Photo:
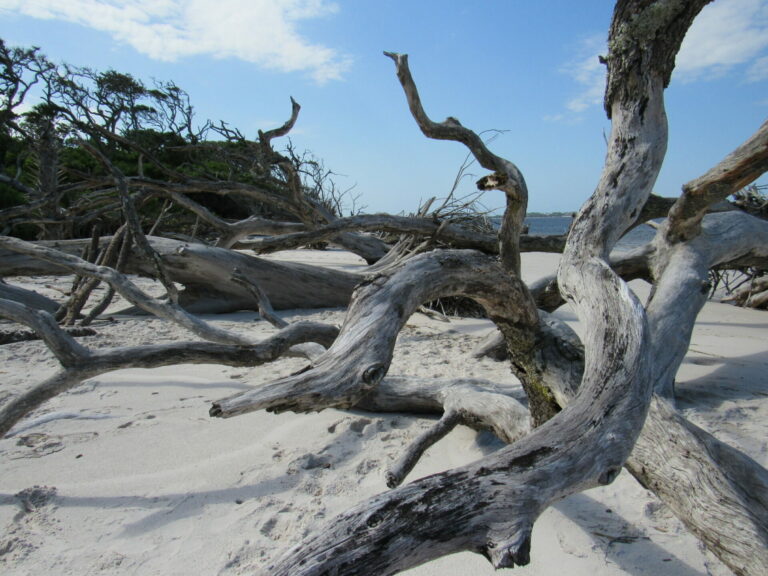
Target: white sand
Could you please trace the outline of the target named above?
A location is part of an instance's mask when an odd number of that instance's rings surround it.
[[[309,415],[254,413],[226,420],[208,418],[210,402],[298,369],[306,362],[291,358],[251,370],[208,365],[184,365],[152,370],[126,370],[102,375],[49,402],[15,428],[13,436],[0,441],[0,573],[10,575],[45,574],[99,574],[184,575],[253,574],[334,515],[384,489],[383,471],[431,420],[407,415],[381,415],[331,410]],[[568,573],[580,576],[639,574],[687,576],[727,573],[658,501],[624,472],[612,485],[570,497],[546,511],[533,529],[532,564],[513,573],[526,576]],[[679,377],[679,405],[688,418],[768,466],[767,314],[711,303],[704,310]],[[448,324],[416,315],[401,333],[390,374],[448,377],[464,375],[502,381],[512,378],[505,363],[470,360],[470,352],[490,326],[483,320],[455,320]],[[0,346],[0,402],[42,379],[57,368],[55,360],[40,342]],[[431,449],[410,476],[410,480],[476,459],[500,445],[494,438],[461,427]],[[192,338],[161,320],[120,318],[116,323],[97,325],[99,336],[80,339],[87,346],[111,346]],[[496,575],[484,558],[465,552],[413,569],[408,575]],[[217,323],[232,329],[264,336],[275,331],[250,312],[216,318]],[[353,268],[361,263],[339,251],[314,254],[292,252],[289,258]],[[556,255],[525,254],[524,265],[530,280],[555,269]],[[284,312],[285,319],[307,318],[341,324],[343,310]],[[45,290],[40,279],[13,279]],[[570,320],[574,316],[565,309],[560,316]]]

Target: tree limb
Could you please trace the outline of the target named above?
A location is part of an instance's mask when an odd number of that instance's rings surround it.
[[[504,326],[526,325],[536,321],[535,313],[531,315],[527,303],[527,291],[521,281],[509,276],[492,260],[481,254],[469,251],[434,251],[411,259],[396,271],[371,277],[357,288],[339,336],[327,353],[317,360],[309,371],[272,382],[251,391],[215,402],[210,410],[212,416],[229,417],[259,409],[274,411],[315,411],[328,407],[351,407],[377,386],[389,368],[397,335],[408,318],[422,303],[445,295],[466,294],[479,302],[497,324]]]
[[[250,339],[212,326],[188,313],[178,306],[149,297],[139,289],[125,276],[114,269],[89,263],[75,256],[5,236],[0,236],[0,247],[36,257],[88,277],[100,279],[110,284],[128,301],[144,310],[164,319],[170,320],[212,342],[240,345],[249,345],[253,343]]]
[[[35,311],[19,303],[0,299],[0,315],[30,326],[41,336],[60,362],[63,369],[32,389],[13,399],[0,409],[0,437],[4,436],[19,420],[48,400],[87,379],[109,371],[128,368],[152,368],[183,363],[211,363],[235,366],[255,366],[275,360],[295,345],[310,342],[316,342],[328,346],[338,334],[338,328],[329,325],[307,322],[296,323],[284,328],[272,336],[260,342],[247,345],[236,345],[207,342],[178,342],[170,344],[138,346],[95,350],[90,350],[78,343],[58,326],[50,314],[40,311]]]
[[[485,190],[494,189],[504,191],[506,198],[506,207],[499,232],[499,248],[502,265],[516,275],[520,275],[520,237],[527,208],[528,192],[524,177],[515,164],[490,152],[481,138],[474,132],[462,126],[456,118],[450,117],[441,123],[433,122],[424,111],[418,91],[409,68],[407,55],[388,52],[383,53],[395,62],[397,75],[405,93],[411,113],[422,132],[429,138],[443,140],[452,140],[464,144],[482,167],[493,172],[477,182],[478,189]]]
[[[257,309],[257,303],[250,292],[239,285],[229,281],[233,268],[238,268],[243,275],[256,281],[267,294],[275,309],[346,307],[355,285],[360,281],[360,276],[348,272],[289,262],[282,262],[248,256],[239,252],[164,238],[153,237],[148,239],[162,259],[165,267],[174,282],[184,284],[186,288],[180,295],[180,305],[190,312],[219,313],[247,309]],[[42,260],[34,255],[26,255],[4,248],[0,240],[0,276],[29,275],[60,275],[67,272],[66,268],[57,264],[55,259]],[[123,272],[152,277],[154,266],[135,253],[130,255]],[[79,254],[84,240],[71,241],[41,242],[36,244],[70,254]]]
[[[275,575],[393,573],[443,554],[466,549],[484,553],[496,568],[528,563],[532,523],[548,504],[571,493],[613,480],[629,454],[648,410],[651,392],[647,324],[642,306],[607,265],[608,252],[645,205],[663,158],[667,141],[662,92],[686,29],[704,2],[671,3],[626,0],[618,3],[611,28],[608,87],[605,99],[614,124],[606,163],[598,188],[577,217],[568,240],[559,273],[560,288],[587,324],[585,370],[578,394],[564,410],[513,445],[471,465],[425,478],[365,502],[335,519],[332,524],[287,553],[268,573]],[[417,94],[413,90],[408,101],[420,127],[433,128],[421,109]],[[458,123],[448,122],[436,127],[441,135],[452,134]],[[508,337],[511,349],[517,344]]]
[[[668,243],[676,243],[691,239],[700,232],[700,224],[709,206],[718,201],[723,200],[755,180],[768,170],[768,120],[750,138],[705,174],[683,186],[683,193],[669,212],[669,219],[665,232]]]

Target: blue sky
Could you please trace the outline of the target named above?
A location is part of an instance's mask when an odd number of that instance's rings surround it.
[[[466,153],[460,144],[426,140],[409,115],[392,63],[381,51],[407,52],[427,112],[436,121],[452,115],[474,130],[506,130],[492,145],[493,150],[518,164],[530,187],[529,211],[575,211],[594,189],[602,165],[609,126],[601,105],[604,72],[596,57],[603,52],[613,3],[606,0],[335,0],[0,0],[0,36],[12,45],[37,46],[54,61],[127,72],[141,79],[173,80],[190,93],[200,124],[207,118],[225,120],[255,139],[257,128],[268,129],[282,123],[290,113],[289,95],[301,103],[302,111],[292,138],[298,149],[310,149],[337,173],[340,188],[352,187],[369,212],[414,212],[422,199],[446,194]],[[748,137],[768,118],[768,0],[719,0],[704,10],[685,42],[667,97],[670,137],[667,159],[655,191],[661,195],[677,195],[683,183],[701,174]],[[501,193],[489,192],[483,202],[489,207],[503,206]],[[465,182],[463,191],[472,192],[472,181]]]

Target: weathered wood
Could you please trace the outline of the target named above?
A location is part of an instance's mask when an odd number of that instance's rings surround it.
[[[127,300],[136,306],[156,316],[170,320],[198,335],[213,342],[240,345],[249,345],[253,343],[250,339],[213,326],[190,314],[173,302],[165,302],[147,295],[124,275],[111,268],[92,264],[77,257],[52,249],[6,236],[0,236],[0,246],[18,252],[44,260],[75,273],[107,282],[112,286]]]
[[[651,281],[650,260],[655,250],[652,242],[629,251],[611,255],[610,262],[611,268],[626,282],[638,279]],[[560,292],[556,274],[536,280],[529,286],[529,290],[540,314],[544,312],[553,312],[563,305],[566,301]],[[486,339],[477,346],[472,355],[478,358],[486,356],[496,360],[503,360],[509,358],[509,351],[504,335],[496,329],[490,331]]]
[[[712,268],[748,254],[764,258],[768,255],[768,222],[737,211],[707,216],[697,223],[695,214],[680,224],[669,222],[670,230],[680,228],[684,233],[658,234],[654,269],[657,279],[648,310],[654,358],[654,385],[658,397],[653,416],[644,429],[629,465],[630,470],[646,485],[651,486],[693,533],[736,574],[761,574],[768,571],[768,472],[740,452],[724,444],[679,416],[668,402],[673,400],[675,375],[688,347],[696,317],[706,300],[709,286],[708,271]],[[723,170],[723,181],[729,180],[732,175]]]
[[[43,310],[50,313],[54,313],[59,308],[59,304],[55,301],[34,291],[26,289],[7,283],[0,278],[0,298],[16,301],[22,303],[35,309]]]
[[[173,281],[184,285],[187,289],[180,294],[179,303],[186,310],[196,313],[219,313],[247,309],[258,309],[258,303],[247,289],[229,281],[234,268],[240,269],[241,274],[254,279],[266,293],[275,309],[342,307],[347,305],[355,285],[361,280],[359,275],[302,264],[268,260],[229,250],[163,238],[150,237],[149,241],[162,260],[165,268]],[[68,270],[53,262],[4,249],[0,242],[0,276],[66,274]],[[131,254],[124,272],[152,277],[153,267],[136,254]],[[75,240],[36,244],[72,254],[79,253],[84,240]]]
[[[260,342],[243,345],[222,344],[198,341],[94,350],[90,350],[77,342],[58,326],[51,315],[42,311],[32,309],[17,302],[0,299],[0,315],[29,326],[42,337],[62,365],[62,370],[3,406],[0,410],[0,437],[7,433],[15,423],[46,401],[87,379],[109,371],[127,368],[152,368],[182,363],[214,363],[235,366],[256,366],[277,359],[295,345],[310,342],[315,342],[328,346],[339,333],[336,327],[318,323],[302,322],[287,326],[272,336]]]
[[[634,450],[627,462],[627,468],[645,487],[653,491],[706,547],[738,576],[756,576],[768,572],[768,472],[748,456],[722,442],[685,419],[665,400],[657,395],[653,400],[650,412]]]
[[[407,320],[422,303],[446,295],[468,295],[480,303],[497,324],[508,326],[525,325],[536,322],[535,311],[531,316],[525,284],[508,274],[492,259],[476,251],[433,251],[411,259],[394,271],[371,277],[357,288],[339,336],[329,350],[313,364],[311,370],[263,385],[254,390],[215,402],[210,412],[214,416],[228,417],[255,410],[265,409],[273,411],[316,411],[327,407],[350,408],[379,384],[389,367],[397,334]]]
[[[451,117],[440,123],[433,122],[424,111],[419,94],[408,65],[408,56],[385,52],[395,63],[398,78],[403,88],[410,111],[420,129],[427,137],[440,140],[452,140],[464,144],[482,167],[493,172],[476,181],[478,189],[483,191],[496,190],[504,192],[506,203],[505,211],[502,217],[498,234],[499,255],[501,266],[514,276],[520,277],[520,262],[521,242],[528,199],[527,184],[522,174],[514,163],[493,153],[476,133],[460,124],[456,118]],[[512,364],[514,373],[521,381],[529,400],[529,407],[535,424],[552,416],[559,408],[540,383],[541,375],[534,360],[536,320],[525,323],[500,325],[509,347],[515,349],[515,356]],[[536,318],[536,309],[533,298],[524,290],[525,298],[519,300],[517,305],[527,307],[525,314],[531,319]]]
[[[768,567],[768,472],[746,455],[723,443],[683,418],[673,407],[674,378],[688,348],[695,318],[706,300],[709,269],[747,255],[763,257],[768,253],[768,223],[741,212],[729,212],[706,216],[701,225],[702,234],[683,243],[676,242],[665,248],[665,268],[656,282],[653,297],[647,309],[653,365],[652,380],[655,392],[648,416],[626,466],[645,486],[656,494],[706,547],[737,574],[763,574]],[[573,395],[574,387],[562,388],[573,376],[563,372],[562,377],[548,380],[560,403],[565,405]],[[557,360],[555,346],[551,366],[569,366],[572,362],[565,358]],[[572,347],[573,354],[579,355],[578,347]]]
[[[257,239],[247,242],[241,242],[241,246],[249,248],[257,253],[267,253],[294,248],[326,240],[330,240],[343,231],[353,230],[364,231],[379,231],[398,234],[410,234],[442,240],[454,247],[476,249],[490,253],[498,252],[498,240],[492,235],[479,235],[475,232],[450,223],[440,222],[433,219],[383,214],[372,214],[341,218],[314,230]]]
[[[740,287],[724,300],[732,303],[738,306],[756,308],[764,308],[768,307],[768,276],[762,276],[752,279]]]
[[[498,190],[505,193],[506,205],[499,232],[499,252],[502,265],[515,275],[520,276],[520,237],[523,231],[528,199],[527,185],[521,172],[514,163],[491,152],[480,137],[474,132],[466,128],[453,116],[440,123],[432,121],[423,108],[419,94],[409,68],[407,55],[388,52],[383,53],[395,62],[397,76],[404,91],[411,114],[424,135],[431,139],[456,141],[465,145],[480,165],[493,173],[480,179],[477,183],[478,190]]]
[[[103,252],[99,253],[99,239],[96,233],[96,227],[94,227],[94,235],[92,239],[92,245],[89,251],[91,258],[87,261],[103,266],[113,267],[119,271],[118,260],[122,253],[123,257],[130,248],[131,240],[131,235],[127,227],[123,225],[111,239]],[[84,281],[81,276],[76,276],[69,299],[59,314],[59,318],[64,324],[71,325],[81,316],[81,312],[92,292],[102,282],[98,279],[90,278]]]
[[[328,224],[310,231],[301,231],[246,241],[242,239],[236,246],[240,248],[248,248],[259,254],[269,253],[303,246],[325,240],[339,241],[338,233],[343,230],[374,231],[420,236],[443,242],[452,247],[459,248],[475,249],[491,254],[499,254],[499,241],[496,235],[479,233],[448,222],[439,222],[434,219],[384,214],[370,214],[338,219]],[[557,253],[562,252],[565,242],[565,235],[520,235],[520,251],[525,252],[546,252]]]
[[[651,392],[647,325],[643,308],[623,282],[611,270],[607,260],[611,248],[636,217],[649,196],[665,152],[666,128],[663,106],[663,89],[668,81],[676,53],[689,24],[705,2],[671,3],[652,3],[628,0],[618,2],[611,27],[608,86],[605,103],[613,124],[606,164],[596,191],[577,216],[567,242],[558,277],[561,290],[587,325],[585,338],[586,360],[582,384],[574,400],[559,414],[510,447],[469,466],[428,477],[375,498],[336,518],[330,525],[286,554],[276,565],[269,568],[269,574],[390,574],[446,553],[466,549],[484,553],[496,567],[508,567],[529,562],[531,528],[538,515],[550,502],[593,485],[611,483],[629,454],[648,410]],[[414,116],[421,112],[416,94],[408,99]],[[457,123],[446,121],[441,128],[450,131]],[[520,345],[507,335],[511,350]]]
[[[671,394],[670,383],[687,349],[692,325],[705,297],[700,289],[706,282],[708,268],[746,254],[765,255],[768,251],[768,225],[763,221],[742,213],[733,212],[705,217],[701,239],[679,250],[658,286],[649,311],[649,326],[654,358],[652,381],[657,392],[650,406],[649,415],[627,462],[628,469],[663,501],[707,547],[737,574],[763,574],[768,564],[768,472],[748,457],[685,420],[659,394]],[[550,351],[541,369],[549,375],[546,380],[562,407],[574,396],[580,376],[579,361],[584,359],[577,338],[566,326],[542,314],[538,349]],[[381,386],[357,407],[384,409],[388,406],[404,411],[441,412],[440,394],[416,391],[403,385],[391,386],[386,378]],[[417,382],[418,388],[430,389],[425,382]]]
[[[0,314],[4,317],[31,327],[43,339],[50,350],[65,368],[73,367],[82,359],[88,355],[87,349],[78,343],[59,327],[52,315],[42,310],[35,309],[15,301],[0,299]]]
[[[671,403],[659,396],[668,386],[669,374],[674,374],[682,358],[678,351],[687,350],[691,326],[698,312],[697,305],[682,307],[683,313],[676,313],[680,301],[691,300],[691,294],[705,281],[707,267],[752,250],[764,253],[768,250],[768,224],[740,213],[706,217],[703,224],[704,237],[709,245],[700,245],[697,250],[709,256],[704,263],[688,254],[680,256],[684,268],[699,271],[691,281],[693,287],[678,282],[679,276],[670,274],[665,283],[671,288],[677,287],[677,296],[672,298],[663,285],[658,297],[667,302],[667,309],[651,309],[650,330],[660,332],[653,337],[655,362],[652,377],[657,393],[652,400],[648,416],[626,466],[647,488],[653,491],[714,554],[737,574],[763,574],[768,563],[768,472],[750,458],[690,423],[675,411]],[[546,381],[563,407],[575,396],[583,365],[583,351],[575,334],[564,324],[542,313],[538,350],[546,351],[541,368],[547,375]],[[438,391],[442,381],[431,382],[420,380],[412,383],[386,378],[376,390],[356,407],[365,409],[441,413],[443,396]],[[670,328],[660,329],[655,317],[670,318],[668,325],[677,329],[679,336],[667,334]],[[464,394],[470,397],[490,385],[478,382],[478,389],[465,388]],[[486,413],[486,421],[499,420],[499,415]],[[491,389],[502,394],[513,393],[510,389]],[[704,301],[692,298],[700,304]]]
[[[14,330],[0,330],[0,345],[19,342],[37,340],[42,338],[37,333],[32,330],[22,329]],[[68,335],[75,337],[92,336],[97,334],[95,330],[91,328],[83,327],[65,327],[64,330]]]
[[[669,220],[665,233],[669,242],[674,243],[695,237],[700,231],[700,224],[709,207],[714,203],[725,199],[752,182],[768,170],[768,120],[750,138],[705,174],[683,186],[683,194],[669,211]]]
[[[485,380],[462,378],[449,380],[429,378],[386,377],[375,389],[358,403],[354,408],[379,412],[414,412],[443,414],[441,419],[412,443],[397,462],[390,467],[386,474],[387,485],[391,488],[399,486],[427,448],[439,440],[460,423],[474,429],[491,431],[504,442],[511,443],[526,434],[530,430],[528,412],[521,402],[515,398],[515,387],[502,385]],[[523,390],[517,389],[521,395]]]
[[[651,211],[650,194],[666,149],[666,124],[663,97],[684,32],[707,0],[620,0],[615,9],[609,40],[606,110],[613,121],[605,166],[596,191],[576,217],[566,243],[556,282],[548,278],[534,288],[540,304],[549,309],[569,300],[585,326],[584,347],[563,325],[535,309],[533,298],[519,278],[522,221],[527,200],[525,183],[514,164],[492,154],[477,136],[452,117],[439,124],[426,117],[404,55],[391,54],[414,118],[427,137],[462,141],[491,173],[478,183],[480,188],[504,190],[508,202],[500,235],[501,265],[478,253],[446,251],[389,262],[357,291],[338,340],[307,371],[214,404],[211,415],[228,416],[256,409],[309,411],[331,406],[417,407],[443,413],[443,419],[412,445],[390,474],[390,483],[398,484],[425,449],[459,421],[490,429],[509,442],[520,434],[521,408],[504,393],[465,383],[390,386],[386,378],[396,336],[406,319],[424,300],[445,294],[464,294],[478,299],[501,328],[516,373],[526,387],[533,421],[542,425],[511,446],[471,465],[425,478],[359,505],[286,554],[268,574],[389,574],[456,550],[472,550],[486,555],[496,567],[528,563],[533,522],[550,503],[575,492],[612,481],[623,463],[666,502],[694,533],[737,574],[768,573],[768,471],[680,417],[672,405],[674,377],[687,348],[693,323],[706,295],[708,269],[730,262],[768,262],[768,229],[733,214],[701,219],[709,204],[766,167],[767,122],[750,143],[699,180],[689,183],[653,242],[627,259],[624,272],[607,257],[618,239]],[[97,352],[84,352],[42,314],[29,316],[66,368],[17,406],[25,406],[69,386],[99,364]],[[163,257],[163,265],[180,276],[189,272],[188,293],[207,287],[211,281],[226,285],[235,266],[210,261],[219,253],[211,250],[184,245]],[[624,282],[629,273],[654,278],[654,292],[644,309]],[[166,360],[168,349],[130,350],[148,364]],[[309,228],[317,225],[307,201],[294,197],[292,202]],[[259,135],[263,145],[292,126],[298,111],[295,101],[292,118],[283,128]],[[295,169],[279,163],[294,194],[299,190]],[[244,273],[241,289],[262,285],[264,279]],[[126,359],[122,351],[108,358],[100,360],[111,366]],[[207,354],[188,344],[178,354]],[[204,346],[227,358],[221,344]],[[338,233],[346,223],[328,225]],[[138,269],[152,275],[145,261]],[[206,262],[211,268],[188,271]]]

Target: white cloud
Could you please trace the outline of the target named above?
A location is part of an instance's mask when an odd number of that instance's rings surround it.
[[[684,81],[689,81],[720,77],[740,66],[747,65],[747,80],[754,81],[768,78],[768,63],[764,54],[768,46],[768,0],[720,0],[705,7],[694,22],[684,40],[676,60],[675,77]]]
[[[689,81],[718,78],[740,67],[747,81],[754,82],[768,79],[768,0],[718,0],[704,8],[686,35],[676,60],[675,79]],[[546,116],[545,120],[552,122],[564,122],[578,120],[580,113],[593,106],[602,105],[606,76],[606,67],[599,63],[598,56],[607,52],[605,40],[598,35],[583,40],[570,61],[559,70],[571,77],[579,88],[577,93],[566,102],[565,107],[568,112]]]
[[[749,68],[747,72],[747,79],[751,82],[755,82],[768,79],[768,56],[766,56],[756,60]]]
[[[568,101],[566,105],[567,109],[573,112],[581,112],[594,105],[602,104],[606,79],[606,67],[600,63],[598,57],[600,53],[604,53],[605,49],[601,51],[595,51],[588,56],[569,65],[565,70],[576,82],[581,88],[579,93]]]
[[[581,113],[593,106],[602,104],[606,79],[606,68],[599,60],[599,55],[606,53],[606,44],[603,36],[593,36],[583,40],[578,46],[572,59],[560,68],[560,72],[571,77],[578,86],[578,92],[564,103],[568,112],[545,116],[545,120],[549,122],[563,122],[570,123],[579,120]]]
[[[206,54],[221,58],[236,58],[282,72],[306,72],[319,83],[341,78],[350,63],[350,59],[332,48],[310,42],[299,33],[297,26],[300,21],[325,17],[335,12],[338,6],[326,0],[66,0],[0,0],[0,9],[36,18],[63,20],[103,31],[154,59],[173,61],[185,57]]]

